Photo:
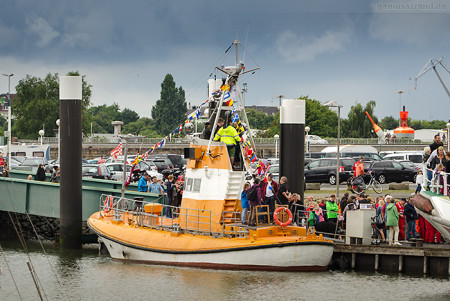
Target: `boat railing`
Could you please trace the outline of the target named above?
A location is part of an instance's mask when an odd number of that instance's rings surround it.
[[[326,232],[316,226],[311,226],[315,228],[315,234],[322,234],[324,237],[345,240],[345,234],[346,236],[345,230],[343,227],[343,218],[341,213],[337,213],[338,223],[337,227],[330,228],[328,232]],[[299,204],[291,204],[291,209],[293,216],[293,223],[299,226],[305,227],[308,229],[312,227],[308,225],[308,221],[310,210],[305,210],[303,205]]]
[[[432,176],[431,180],[426,179],[428,183],[430,188],[430,191],[435,193],[444,195],[449,196],[449,186],[448,179],[450,175],[450,173],[442,172],[442,171],[438,173],[437,172],[433,172],[433,176]]]
[[[216,219],[211,210],[207,210],[191,208],[186,208],[167,205],[139,200],[130,199],[103,194],[100,198],[100,206],[101,214],[105,216],[111,216],[112,221],[133,224],[138,227],[145,227],[164,230],[177,233],[186,233],[210,236],[221,237],[227,236],[242,237],[248,236],[248,231],[240,227],[226,227],[222,224],[216,224],[212,221]],[[235,222],[239,221],[240,212],[230,212],[232,217],[221,217]]]

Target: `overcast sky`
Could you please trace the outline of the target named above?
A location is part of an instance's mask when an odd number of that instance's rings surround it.
[[[419,79],[417,89],[414,89],[414,78],[429,59],[444,57],[444,62],[450,67],[450,0],[396,0],[392,1],[332,0],[277,0],[203,1],[140,0],[120,1],[3,0],[0,22],[0,73],[15,73],[11,79],[12,91],[19,80],[27,75],[43,77],[49,72],[63,75],[70,71],[79,71],[93,87],[92,104],[96,105],[118,103],[122,109],[127,107],[136,111],[142,116],[150,116],[151,108],[159,98],[161,82],[167,73],[171,73],[177,85],[186,89],[187,101],[194,105],[202,103],[207,97],[206,82],[216,66],[234,64],[234,51],[225,56],[225,51],[237,36],[240,41],[239,60],[244,60],[247,69],[259,66],[261,71],[245,76],[240,81],[248,83],[247,105],[278,105],[277,95],[293,98],[305,95],[323,102],[333,100],[343,105],[342,113],[345,118],[351,106],[358,102],[364,105],[371,100],[376,100],[375,115],[380,119],[385,116],[399,117],[399,90],[404,90],[401,99],[413,119],[448,119],[450,99],[432,70]],[[450,87],[450,75],[439,65],[437,70]],[[0,79],[0,91],[7,92],[7,78]]]

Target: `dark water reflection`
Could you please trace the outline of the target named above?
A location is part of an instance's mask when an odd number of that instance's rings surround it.
[[[97,249],[85,249],[73,252],[63,252],[46,245],[47,257],[35,246],[30,246],[30,256],[48,300],[203,300],[368,300],[450,300],[450,284],[448,279],[442,279],[352,272],[292,273],[237,271],[219,271],[124,263],[111,260],[107,255],[98,255]],[[35,287],[26,266],[27,255],[15,246],[2,243],[7,262],[11,269],[23,300],[39,300]],[[0,259],[2,270],[0,277],[0,300],[20,300],[5,262],[3,255]]]

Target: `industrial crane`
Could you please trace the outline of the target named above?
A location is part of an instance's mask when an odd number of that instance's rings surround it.
[[[415,90],[417,87],[417,80],[428,71],[431,69],[433,69],[442,85],[446,92],[449,97],[450,97],[450,92],[448,88],[445,84],[439,73],[436,68],[436,67],[439,63],[449,74],[450,70],[443,64],[443,60],[442,56],[439,60],[434,59],[430,59],[427,63],[418,74],[415,78]]]

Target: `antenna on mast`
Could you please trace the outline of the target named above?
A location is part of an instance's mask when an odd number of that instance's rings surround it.
[[[249,25],[248,23],[246,36],[245,41],[244,48],[243,61],[241,62],[245,63],[245,58],[246,52],[247,42],[249,30]]]

